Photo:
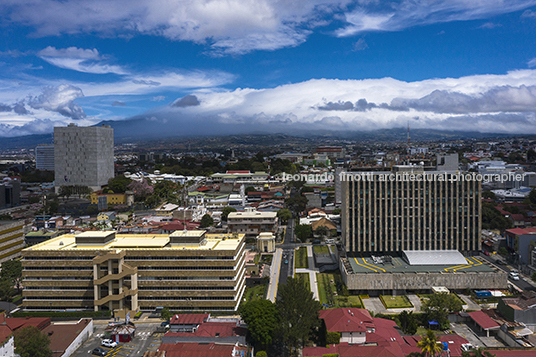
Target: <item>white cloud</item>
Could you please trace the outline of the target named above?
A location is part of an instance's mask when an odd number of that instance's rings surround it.
[[[58,49],[50,46],[38,52],[38,56],[45,61],[53,65],[61,68],[73,70],[86,73],[101,74],[109,73],[122,74],[127,74],[128,72],[119,66],[115,65],[111,65],[98,62],[103,59],[97,49],[86,49],[71,47],[64,49]]]
[[[378,9],[378,5],[370,6],[359,6],[344,15],[348,25],[335,32],[339,37],[350,36],[367,31],[399,31],[411,27],[446,22],[484,19],[497,15],[522,10],[531,6],[536,5],[536,1],[532,0],[475,0],[471,1],[463,0],[448,0],[438,1],[422,0],[418,1],[410,0],[392,1],[382,9]]]
[[[155,96],[151,98],[151,101],[155,101],[158,102],[163,101],[167,98],[165,96],[161,95],[159,96]]]
[[[536,65],[536,58],[532,58],[534,59],[529,60],[527,64],[529,68],[535,67]]]
[[[64,84],[57,87],[47,87],[43,88],[43,92],[37,97],[30,97],[28,100],[28,104],[35,109],[43,109],[49,111],[56,112],[64,116],[74,119],[81,119],[86,117],[86,115],[82,108],[73,101],[76,99],[84,96],[81,89],[73,86]]]

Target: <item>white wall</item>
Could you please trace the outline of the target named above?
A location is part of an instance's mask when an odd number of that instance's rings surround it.
[[[366,332],[342,332],[340,342],[346,342],[350,344],[362,344],[366,342]]]
[[[90,319],[86,326],[81,332],[74,340],[71,344],[65,351],[63,355],[60,357],[68,357],[72,355],[93,333],[93,321],[94,320]]]

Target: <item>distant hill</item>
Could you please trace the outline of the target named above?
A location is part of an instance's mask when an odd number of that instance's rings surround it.
[[[238,124],[214,124],[214,122],[192,121],[181,123],[176,121],[172,122],[158,121],[145,118],[135,118],[130,120],[114,121],[103,121],[95,126],[110,125],[114,130],[114,137],[117,144],[128,142],[165,141],[175,139],[183,141],[193,137],[221,137],[232,136],[236,139],[242,138],[249,142],[253,142],[260,146],[264,145],[269,146],[278,143],[283,143],[290,138],[299,138],[340,139],[355,140],[363,142],[405,142],[407,138],[407,128],[382,129],[370,131],[342,131],[306,130],[302,128],[274,125],[264,125],[262,128]],[[518,136],[520,135],[454,131],[447,131],[428,129],[411,129],[411,142],[469,139],[500,138]],[[28,148],[33,148],[39,144],[53,143],[53,134],[32,135],[8,138],[0,138],[0,150]],[[259,136],[264,137],[261,141]],[[250,137],[254,139],[245,139]]]

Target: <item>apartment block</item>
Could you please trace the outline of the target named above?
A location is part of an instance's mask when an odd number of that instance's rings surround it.
[[[38,145],[35,150],[36,169],[41,170],[47,170],[54,171],[54,145],[48,144],[44,144],[42,145]]]
[[[385,253],[400,252],[404,250],[456,250],[464,252],[475,252],[481,249],[480,241],[481,225],[481,185],[479,181],[467,180],[455,172],[423,171],[420,167],[410,166],[396,166],[392,172],[348,172],[342,181],[342,238],[346,251],[350,253]]]
[[[24,246],[24,221],[0,221],[0,264],[6,261],[19,257]]]
[[[157,307],[167,307],[171,310],[198,311],[237,311],[245,288],[245,240],[243,234],[207,234],[202,230],[192,231],[176,231],[170,234],[118,234],[114,231],[90,231],[74,235],[70,234],[60,236],[22,250],[24,310],[153,310]]]
[[[102,186],[107,184],[108,180],[114,177],[114,145],[113,130],[110,126],[92,127],[79,127],[74,124],[70,124],[66,127],[54,127],[54,163],[56,191],[62,186],[75,185],[87,186],[94,190],[98,190]]]
[[[276,233],[278,229],[278,223],[277,212],[265,212],[257,211],[252,208],[246,208],[244,212],[231,212],[228,216],[228,227],[231,232],[240,234],[244,234],[249,238],[255,238],[262,232]]]

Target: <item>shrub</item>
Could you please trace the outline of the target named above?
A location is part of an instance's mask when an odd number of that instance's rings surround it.
[[[326,342],[328,344],[339,344],[340,342],[341,334],[338,332],[329,332],[327,333]]]
[[[267,353],[264,351],[258,351],[255,355],[255,357],[267,357]]]

